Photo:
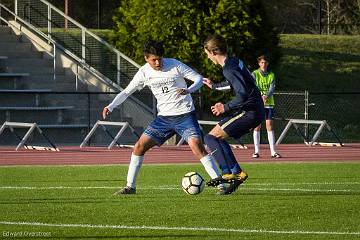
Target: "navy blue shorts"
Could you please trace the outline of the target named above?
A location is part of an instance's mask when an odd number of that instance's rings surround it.
[[[218,123],[221,127],[229,136],[234,138],[237,139],[246,134],[259,125],[264,119],[264,114],[256,111],[241,111],[243,112],[238,112],[225,117]]]
[[[274,120],[274,112],[275,114],[274,108],[265,108],[265,119],[268,120]]]
[[[180,135],[184,139],[187,141],[191,137],[201,138],[202,134],[195,112],[188,113],[176,116],[157,116],[144,132],[143,134],[147,135],[152,139],[160,146],[162,144],[176,133]]]

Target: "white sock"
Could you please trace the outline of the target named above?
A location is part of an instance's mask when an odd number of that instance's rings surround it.
[[[275,150],[275,140],[274,131],[267,131],[268,139],[269,144],[272,157],[274,155],[276,151]]]
[[[260,153],[260,131],[255,131],[254,129],[253,133],[254,149],[254,153]]]
[[[218,170],[217,166],[215,162],[215,160],[212,156],[208,155],[207,155],[200,159],[200,160],[206,171],[211,178],[212,179],[216,178],[220,176],[220,174]]]
[[[144,159],[144,155],[140,156],[135,155],[132,153],[130,162],[128,170],[127,179],[127,186],[134,188],[136,188],[136,179],[142,164]]]

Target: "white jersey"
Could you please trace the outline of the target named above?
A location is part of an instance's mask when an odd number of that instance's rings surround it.
[[[155,70],[147,63],[141,67],[127,87],[120,93],[116,96],[112,103],[108,105],[108,109],[111,111],[117,106],[121,104],[125,99],[135,91],[140,90],[146,86],[148,86],[154,95],[157,101],[157,107],[158,115],[167,116],[175,116],[191,112],[195,110],[192,98],[190,94],[182,95],[177,94],[176,89],[187,89],[191,93],[199,89],[202,85],[203,77],[192,69],[178,60],[170,58],[162,58],[162,66],[161,70]],[[194,82],[188,89],[185,78]]]

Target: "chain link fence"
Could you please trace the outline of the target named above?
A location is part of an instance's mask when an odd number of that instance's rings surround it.
[[[97,120],[101,119],[102,109],[114,98],[116,93],[108,93],[50,92],[46,93],[42,92],[13,93],[1,93],[0,103],[4,106],[15,106],[19,105],[32,107],[36,103],[38,107],[45,106],[44,110],[23,111],[5,110],[0,110],[0,124],[6,121],[29,122],[35,122],[45,128],[43,129],[56,144],[63,145],[79,145]],[[276,92],[275,97],[275,118],[274,125],[277,139],[288,122],[288,119],[302,119],[317,120],[326,120],[334,131],[344,143],[360,142],[360,110],[357,106],[360,101],[360,93],[319,93],[295,92]],[[116,109],[109,117],[109,121],[120,121],[129,122],[140,135],[152,119],[137,105],[131,104],[130,99]],[[90,142],[91,145],[105,145],[111,143],[111,137],[99,128]],[[302,138],[295,129],[291,128],[282,143],[303,143]],[[319,125],[304,125],[299,124],[300,130],[311,139]],[[336,142],[336,138],[325,128],[317,141],[322,142]],[[0,140],[1,145],[17,144],[18,139],[8,131],[6,137],[2,136]],[[133,144],[137,138],[127,131],[120,141],[123,144]],[[253,144],[252,134],[248,134],[240,140],[246,144]],[[262,143],[267,143],[266,129],[263,123],[261,138]],[[46,110],[46,106],[53,106],[64,107],[63,110]],[[40,137],[33,136],[31,141],[44,141]],[[108,129],[114,137],[119,129]],[[212,120],[208,114],[200,120]],[[204,126],[204,131],[207,132],[213,126]],[[199,105],[199,95],[193,98]],[[19,136],[25,133],[19,132]],[[200,108],[197,106],[198,114]],[[21,103],[17,99],[22,99]]]
[[[324,93],[308,92],[306,91],[302,93],[293,93],[281,92],[275,93],[275,122],[274,120],[276,138],[280,135],[288,122],[288,119],[326,120],[337,136],[345,143],[360,142],[360,109],[356,106],[360,101],[360,92],[348,93]],[[311,140],[319,126],[314,124],[298,124],[299,129],[308,140]],[[283,143],[298,143],[302,142],[302,138],[295,128],[292,127],[284,139]],[[317,141],[322,142],[337,142],[336,138],[331,132],[324,128]],[[267,135],[264,125],[262,128],[262,136],[261,141],[267,144]],[[247,139],[250,143],[252,139],[248,137]]]
[[[326,120],[330,126],[340,138],[344,142],[360,142],[360,108],[357,106],[360,102],[360,92],[348,93],[314,93],[309,93],[309,119],[320,120]],[[333,136],[327,131],[323,131],[322,135],[320,136],[323,141],[333,142],[334,140]]]
[[[326,120],[337,136],[345,143],[360,142],[360,108],[356,107],[360,100],[360,92],[348,93],[309,93],[308,91],[298,92],[281,92],[279,91],[274,94],[275,102],[275,109],[274,130],[277,139],[284,129],[290,119],[322,120]],[[303,142],[301,135],[295,128],[291,127],[282,143],[299,143]],[[310,140],[314,135],[319,126],[314,124],[298,124],[301,133]],[[322,142],[336,142],[337,140],[331,132],[324,128],[317,141]],[[268,142],[265,124],[263,122],[261,130],[261,142],[266,143]],[[252,134],[247,134],[240,140],[244,143],[253,144]],[[199,114],[200,118],[206,120],[219,120],[206,113],[204,114]],[[197,94],[195,100],[198,109],[202,109],[201,104],[204,100]],[[204,130],[210,130],[211,127],[207,126]]]

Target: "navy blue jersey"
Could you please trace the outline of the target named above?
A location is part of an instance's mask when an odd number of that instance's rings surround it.
[[[214,89],[223,88],[229,86],[234,90],[235,96],[232,100],[224,104],[225,112],[242,111],[259,111],[261,112],[264,107],[260,92],[255,83],[255,81],[251,73],[245,65],[240,59],[233,57],[228,57],[225,61],[223,68],[223,74],[227,80],[220,83],[215,83],[213,86]]]

